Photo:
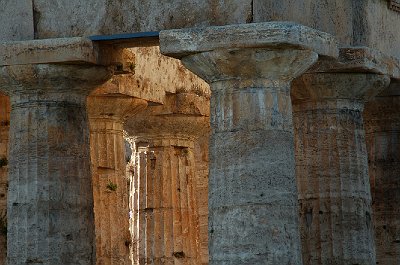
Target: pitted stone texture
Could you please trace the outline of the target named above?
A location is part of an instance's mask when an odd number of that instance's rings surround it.
[[[1,4],[0,17],[0,23],[2,26],[0,30],[0,41],[6,41],[29,40],[34,38],[34,24],[32,0],[22,0],[18,1],[10,0],[2,0]]]
[[[311,50],[321,55],[333,57],[337,57],[339,52],[336,40],[331,35],[297,24],[290,22],[266,22],[264,23],[257,23],[212,27],[197,29],[182,29],[163,31],[160,32],[160,45],[162,53],[173,57],[180,58],[192,54],[211,51],[219,49],[252,48],[267,48],[271,49],[284,50],[289,48],[303,50]]]
[[[7,241],[5,227],[6,223],[4,223],[7,211],[7,204],[8,182],[8,147],[10,116],[10,105],[9,98],[3,94],[0,94],[0,159],[1,163],[0,168],[0,219],[3,221],[0,221],[0,265],[6,265],[6,260],[7,248],[6,250]]]
[[[197,173],[195,153],[195,140],[208,131],[209,125],[209,116],[208,99],[191,93],[181,93],[167,96],[166,105],[149,107],[146,111],[128,120],[125,127],[128,133],[132,137],[135,150],[133,164],[132,189],[133,195],[131,202],[133,217],[132,231],[134,251],[133,256],[134,264],[200,264],[204,258],[201,254],[200,237],[199,210],[197,203]]]
[[[128,73],[119,75],[114,75],[112,79],[100,89],[108,92],[106,93],[122,94],[144,99],[154,103],[164,103],[167,93],[176,93],[183,92],[194,93],[200,96],[204,96],[209,97],[211,93],[208,84],[186,69],[179,60],[161,55],[158,47],[141,47],[139,48],[125,49],[125,52],[130,54],[134,59],[134,64],[131,65],[132,69],[132,73]]]
[[[400,207],[398,206],[400,186],[399,170],[400,160],[400,117],[399,113],[400,105],[400,87],[399,83],[393,83],[390,88],[385,91],[366,104],[364,115],[366,135],[367,147],[369,158],[369,170],[372,198],[373,220],[375,231],[376,258],[377,264],[398,264],[400,261]]]
[[[132,264],[130,257],[130,245],[131,239],[129,231],[129,181],[125,176],[125,146],[123,136],[123,121],[129,115],[133,115],[142,110],[147,106],[147,102],[143,100],[120,95],[101,94],[96,90],[88,99],[88,109],[90,125],[91,157],[92,165],[94,208],[96,243],[96,264],[101,265],[125,265]]]
[[[371,201],[368,172],[368,164],[362,115],[364,102],[383,90],[388,84],[390,79],[386,76],[381,75],[357,73],[323,73],[319,74],[306,74],[296,80],[292,85],[293,114],[295,129],[296,170],[299,194],[300,214],[300,227],[302,242],[303,264],[375,264],[375,250],[374,246]]]
[[[331,36],[291,23],[259,23],[261,24],[242,25],[201,29],[164,31],[160,33],[161,52],[168,55],[181,58],[185,66],[211,84],[211,122],[209,200],[209,238],[210,264],[301,264],[300,238],[298,229],[297,210],[297,193],[295,177],[294,146],[290,92],[290,81],[305,71],[318,59],[318,52],[330,56],[337,56],[336,42]]]
[[[4,67],[0,68],[0,89],[9,94],[11,103],[9,169],[8,220],[8,264],[18,265],[30,263],[45,264],[93,264],[95,259],[92,180],[90,172],[89,133],[86,110],[86,95],[97,86],[106,81],[112,75],[105,67],[70,65],[27,65]]]

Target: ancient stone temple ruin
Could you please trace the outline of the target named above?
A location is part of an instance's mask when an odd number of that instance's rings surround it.
[[[70,0],[2,0],[0,11],[0,222],[0,265],[44,264],[49,265],[206,265],[287,265],[400,265],[400,43],[400,0],[279,0],[206,0],[141,0]]]

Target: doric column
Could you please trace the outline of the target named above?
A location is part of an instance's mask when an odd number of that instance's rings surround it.
[[[181,93],[167,96],[167,101],[164,106],[149,107],[146,112],[128,120],[126,126],[127,131],[133,138],[135,149],[134,169],[135,173],[132,182],[133,201],[131,206],[133,214],[132,219],[134,223],[133,228],[134,264],[181,264],[190,265],[200,264],[199,241],[199,226],[198,211],[196,201],[196,173],[194,149],[195,140],[208,129],[208,120],[209,106],[207,98],[189,93]]]
[[[126,165],[125,156],[125,145],[123,135],[123,123],[125,118],[129,115],[134,115],[145,108],[148,104],[145,100],[119,95],[93,93],[88,98],[88,108],[90,127],[90,144],[92,167],[95,227],[96,237],[96,262],[100,265],[112,264],[119,265],[125,265],[132,264],[129,258],[129,248],[131,240],[129,230],[129,181],[125,176],[125,169]]]
[[[351,72],[353,73],[325,73],[305,74],[294,82],[292,88],[293,109],[296,138],[296,170],[298,182],[300,211],[300,228],[301,232],[304,264],[375,264],[375,251],[374,247],[371,204],[368,170],[368,162],[365,141],[365,134],[362,115],[364,104],[369,98],[380,91],[388,84],[389,78],[384,75]]]
[[[297,192],[295,174],[294,146],[290,92],[290,84],[293,79],[302,73],[317,60],[319,54],[335,56],[337,52],[336,43],[329,35],[297,24],[271,22],[267,23],[166,31],[160,32],[161,50],[164,54],[180,58],[186,67],[210,83],[212,92],[211,107],[210,171],[209,182],[209,242],[210,264],[301,264],[300,240],[298,226]]]
[[[6,264],[6,258],[7,250],[6,252],[7,236],[7,221],[6,217],[7,209],[7,200],[8,178],[8,141],[9,135],[10,113],[10,107],[9,98],[3,94],[0,94],[0,265]]]
[[[6,65],[0,68],[0,90],[9,95],[11,103],[9,153],[9,187],[7,213],[8,227],[7,261],[9,265],[32,264],[78,264],[93,265],[95,260],[92,177],[90,172],[89,131],[86,109],[86,98],[90,91],[94,89],[111,77],[112,73],[109,68],[97,65],[97,59],[100,55],[89,40],[77,38],[70,39],[40,40],[3,44],[0,49],[1,63]]]
[[[399,264],[400,261],[400,164],[400,85],[398,82],[393,82],[390,87],[367,104],[364,115],[368,155],[369,155],[369,171],[372,197],[373,221],[374,221],[377,264]]]

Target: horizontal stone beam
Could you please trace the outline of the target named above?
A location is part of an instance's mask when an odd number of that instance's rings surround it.
[[[209,51],[228,47],[233,48],[262,48],[283,49],[289,47],[297,49],[301,49],[312,50],[320,55],[334,57],[338,57],[338,45],[334,37],[326,33],[301,25],[291,22],[267,22],[263,23],[257,23],[223,26],[217,26],[205,28],[182,29],[163,31],[160,32],[160,45],[162,53],[177,58],[181,58],[190,54]]]
[[[312,67],[308,71],[309,73],[328,72],[361,72],[378,74],[387,75],[395,79],[400,79],[400,60],[368,47],[343,47],[345,48],[340,48],[338,60],[320,60]]]
[[[17,41],[0,43],[0,66],[17,65],[55,63],[85,63],[98,64],[98,51],[94,46],[93,42],[86,38],[75,37],[73,38],[45,39],[41,40]]]

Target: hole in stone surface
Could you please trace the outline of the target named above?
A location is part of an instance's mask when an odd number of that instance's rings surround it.
[[[319,211],[319,214],[323,214],[323,211]]]
[[[175,258],[184,258],[185,257],[185,253],[182,251],[178,252],[174,252],[173,255]]]

